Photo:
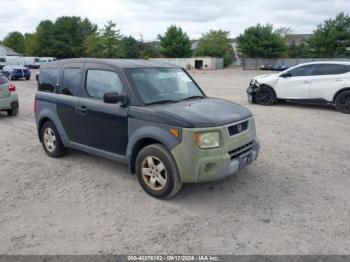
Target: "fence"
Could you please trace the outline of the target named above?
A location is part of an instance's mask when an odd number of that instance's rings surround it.
[[[290,67],[298,64],[317,61],[349,61],[349,59],[347,58],[284,58],[286,59],[281,58],[277,59],[261,58],[245,58],[243,59],[242,60],[242,65],[244,70],[254,70],[259,69],[261,65],[270,65],[274,66],[283,65]]]

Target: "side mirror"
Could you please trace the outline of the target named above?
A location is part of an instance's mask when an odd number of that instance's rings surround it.
[[[115,104],[121,102],[122,107],[123,106],[127,104],[128,102],[127,96],[123,95],[120,95],[116,92],[109,92],[104,94],[103,99],[104,102],[110,104]]]
[[[287,78],[292,76],[291,73],[285,72],[287,73],[282,73],[280,76],[280,77]]]

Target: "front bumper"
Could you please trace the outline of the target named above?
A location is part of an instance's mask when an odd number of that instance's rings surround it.
[[[257,82],[253,82],[253,80],[252,80],[249,85],[249,86],[246,91],[247,92],[248,102],[252,104],[255,103],[256,103],[255,96],[255,92],[258,90],[259,86]]]
[[[244,132],[231,136],[228,131],[228,126],[200,129],[183,129],[182,134],[182,142],[171,151],[176,161],[181,178],[183,183],[204,182],[217,180],[231,175],[250,164],[257,159],[260,148],[260,143],[256,136],[254,119],[249,117],[249,127]],[[194,133],[200,131],[220,131],[221,138],[221,144],[220,148],[206,149],[199,148],[193,141]]]

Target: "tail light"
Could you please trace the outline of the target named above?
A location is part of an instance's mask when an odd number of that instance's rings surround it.
[[[15,92],[16,90],[16,86],[13,84],[9,84],[8,88],[9,92]]]

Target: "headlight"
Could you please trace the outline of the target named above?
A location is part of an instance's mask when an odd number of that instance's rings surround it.
[[[204,149],[215,148],[220,147],[220,133],[216,131],[212,132],[198,132],[194,134],[195,143],[201,148]]]

